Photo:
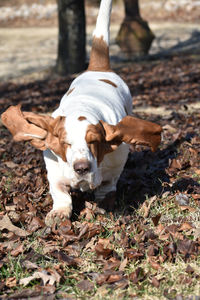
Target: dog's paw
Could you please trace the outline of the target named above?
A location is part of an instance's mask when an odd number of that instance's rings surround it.
[[[52,209],[47,215],[45,219],[45,224],[50,227],[54,224],[58,225],[65,220],[70,218],[71,216],[72,211],[71,207],[63,207],[56,209]]]

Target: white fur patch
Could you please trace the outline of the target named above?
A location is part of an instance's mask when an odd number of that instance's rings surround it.
[[[67,134],[67,143],[71,145],[68,147],[66,156],[67,160],[67,174],[64,173],[65,176],[70,179],[71,187],[78,188],[83,191],[96,188],[101,182],[101,178],[100,173],[97,166],[97,160],[93,156],[88,146],[85,138],[88,127],[91,123],[86,120],[81,121],[73,118],[73,122],[70,117],[66,118],[65,127]],[[91,171],[84,175],[80,175],[75,172],[74,167],[74,163],[81,160],[88,160],[91,164]]]
[[[102,0],[100,6],[99,13],[97,18],[96,27],[92,35],[98,38],[104,37],[103,38],[103,39],[109,46],[109,36],[110,18],[112,6],[112,0]]]

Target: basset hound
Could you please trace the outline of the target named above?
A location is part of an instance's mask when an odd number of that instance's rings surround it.
[[[20,105],[9,107],[2,115],[2,122],[11,132],[15,141],[28,141],[36,148],[43,150],[50,190],[53,201],[53,208],[47,215],[45,219],[47,226],[56,220],[60,221],[71,216],[72,210],[72,201],[70,193],[71,188],[78,189],[82,191],[94,190],[96,199],[102,201],[109,192],[116,191],[116,185],[127,159],[130,145],[142,144],[147,145],[155,152],[160,142],[162,128],[157,124],[136,118],[132,116],[132,98],[128,86],[118,75],[111,70],[109,56],[109,31],[112,0],[102,0],[100,6],[94,33],[90,58],[88,69],[74,80],[66,93],[61,100],[60,105],[51,116],[21,111]]]

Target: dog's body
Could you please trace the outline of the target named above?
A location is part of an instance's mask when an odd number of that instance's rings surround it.
[[[102,200],[108,193],[116,190],[116,184],[126,162],[130,144],[146,144],[155,150],[160,142],[161,127],[153,123],[137,119],[131,116],[132,110],[132,99],[128,88],[124,81],[110,69],[109,54],[109,25],[112,0],[102,0],[93,39],[90,61],[88,70],[76,78],[72,83],[68,91],[62,99],[59,108],[53,113],[52,117],[44,116],[26,112],[22,113],[19,106],[9,108],[2,116],[2,121],[9,129],[13,135],[15,140],[28,140],[37,148],[43,150],[53,202],[53,208],[46,218],[47,225],[57,216],[60,220],[64,217],[70,217],[72,210],[72,200],[70,194],[70,188],[80,189],[81,191],[94,190],[96,198]]]
[[[69,181],[70,187],[85,191],[91,189],[95,189],[95,199],[102,200],[108,192],[115,191],[117,182],[127,159],[129,145],[123,143],[114,151],[105,155],[103,159],[97,167],[97,163],[88,147],[85,137],[89,126],[92,124],[98,124],[100,120],[113,125],[117,124],[120,120],[132,111],[132,99],[128,87],[120,77],[112,72],[96,72],[88,71],[76,78],[72,83],[69,89],[70,93],[66,93],[62,99],[59,108],[53,113],[53,117],[62,116],[66,116],[65,128],[67,133],[67,140],[70,147],[67,151],[67,162],[63,162],[58,155],[57,159],[48,149],[44,153],[44,157],[48,173],[48,179],[50,183],[50,189],[54,202],[54,209],[62,208],[70,204],[70,215],[71,211],[71,198],[69,194],[66,198],[66,191],[61,191],[60,186],[65,186],[65,180]],[[91,171],[81,176],[74,170],[73,166],[75,162],[80,160],[88,160],[91,164]],[[101,185],[102,181],[105,184]]]

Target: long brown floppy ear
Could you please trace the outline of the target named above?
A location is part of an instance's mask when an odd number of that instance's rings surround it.
[[[10,106],[1,116],[2,123],[7,127],[13,136],[14,141],[30,141],[31,144],[38,149],[42,150],[46,150],[48,148],[52,150],[57,154],[61,156],[62,159],[66,161],[65,148],[63,144],[64,138],[64,117],[58,117],[55,119],[49,116],[45,115],[41,115],[29,112],[21,112],[21,104],[16,106]]]
[[[157,148],[161,141],[161,137],[162,127],[154,123],[136,118],[131,116],[126,116],[116,125],[110,125],[102,120],[101,122],[105,130],[106,134],[106,140],[112,144],[120,145],[123,141],[128,144],[139,145],[145,145],[150,146],[152,151],[156,151]]]

